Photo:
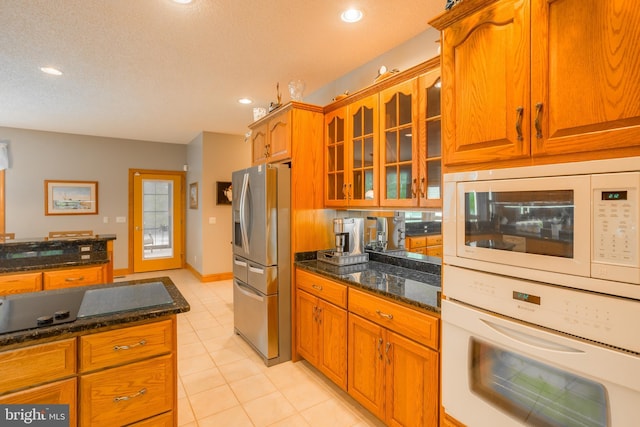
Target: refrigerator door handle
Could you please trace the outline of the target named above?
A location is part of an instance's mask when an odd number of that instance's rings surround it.
[[[238,260],[236,259],[234,259],[234,263],[239,266],[245,267],[247,266],[247,262]]]
[[[240,197],[240,226],[242,242],[242,245],[245,251],[245,252],[249,252],[249,245],[247,229],[246,212],[246,200],[248,196],[249,174],[245,173],[243,178],[243,182]]]
[[[255,273],[263,275],[265,271],[261,268],[257,268],[252,266],[249,266],[249,271]]]
[[[236,281],[235,285],[236,285],[239,291],[245,296],[261,302],[265,299],[256,291],[245,285],[240,284]]]

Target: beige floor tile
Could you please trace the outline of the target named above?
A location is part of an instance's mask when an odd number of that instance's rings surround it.
[[[222,349],[211,352],[210,354],[216,365],[220,366],[228,364],[242,360],[247,358],[247,353],[243,349],[236,345],[222,348]]]
[[[236,406],[214,415],[198,420],[198,427],[253,427],[254,425],[245,411],[241,406]]]
[[[227,382],[231,383],[248,377],[260,374],[262,371],[258,365],[247,358],[245,358],[234,362],[222,365],[218,367],[225,378]]]
[[[289,417],[269,425],[268,427],[311,427],[306,421],[300,414],[297,413]]]
[[[293,405],[298,411],[301,411],[308,408],[330,399],[335,398],[329,390],[318,382],[310,378],[303,378],[300,382],[284,386],[279,389],[282,393]]]
[[[229,383],[231,388],[240,402],[244,403],[277,391],[276,387],[272,383],[267,376],[261,373],[261,374],[252,376],[236,381]]]
[[[239,405],[239,402],[230,388],[226,383],[224,385],[189,396],[189,400],[194,414],[197,420],[199,420]]]
[[[186,375],[181,375],[181,381],[187,395],[192,395],[224,385],[226,381],[219,370],[216,367]]]
[[[305,410],[301,411],[303,418],[313,427],[346,427],[351,426],[363,420],[353,412],[344,404],[332,398]]]
[[[181,426],[194,422],[195,422],[195,417],[192,411],[190,403],[187,397],[179,398],[177,403],[178,409],[178,425]]]
[[[208,369],[215,368],[215,364],[208,353],[203,354],[190,357],[186,357],[178,356],[178,372],[182,375],[188,375],[194,373],[201,372]]]
[[[295,409],[280,392],[276,391],[260,398],[248,402],[243,405],[250,418],[256,427],[263,427],[289,417],[296,413]]]

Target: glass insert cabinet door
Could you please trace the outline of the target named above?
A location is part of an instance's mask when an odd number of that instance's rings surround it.
[[[442,161],[441,112],[441,82],[439,69],[420,77],[420,89],[421,95],[425,101],[420,102],[422,126],[425,140],[421,147],[422,153],[420,157],[421,166],[420,201],[421,206],[437,207],[441,206],[442,182]]]
[[[346,204],[345,171],[345,117],[346,107],[327,114],[325,118],[325,144],[326,154],[325,177],[326,181],[325,186],[325,203],[328,205],[341,205]]]
[[[378,115],[378,109],[377,96],[371,96],[349,106],[349,165],[350,169],[349,174],[350,179],[347,185],[347,191],[350,206],[374,206],[378,204],[378,191],[377,187],[378,173],[377,165],[378,149],[377,137]]]

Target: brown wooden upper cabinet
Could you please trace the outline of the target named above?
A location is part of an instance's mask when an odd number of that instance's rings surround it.
[[[467,0],[433,20],[430,24],[442,31],[443,161],[447,166],[532,158],[534,163],[551,162],[544,157],[578,154],[580,159],[637,155],[640,145],[640,77],[638,31],[640,27],[640,11],[635,0]]]
[[[325,180],[325,205],[336,207],[363,207],[378,206],[379,199],[378,178],[378,95],[374,94],[326,114],[325,119],[325,147],[326,151]]]

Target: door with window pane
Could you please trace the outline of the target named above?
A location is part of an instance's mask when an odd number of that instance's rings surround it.
[[[133,272],[139,272],[154,271],[181,268],[183,256],[183,228],[184,174],[180,172],[154,172],[134,171],[133,176],[133,236],[132,243]]]

